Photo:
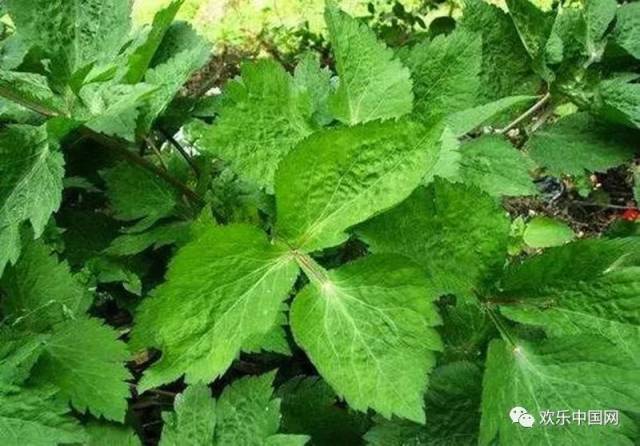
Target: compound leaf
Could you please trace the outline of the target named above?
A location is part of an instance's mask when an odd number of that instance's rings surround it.
[[[133,84],[140,82],[143,78],[152,61],[153,58],[170,26],[173,22],[178,11],[184,2],[184,0],[172,0],[155,14],[152,25],[144,31],[145,35],[143,41],[128,55],[128,69],[124,77],[124,81],[128,83]]]
[[[154,65],[145,73],[144,82],[156,87],[155,91],[150,97],[143,109],[141,118],[138,125],[138,131],[145,136],[150,130],[154,122],[167,108],[176,95],[194,72],[206,64],[210,56],[210,45],[187,24],[183,22],[173,24],[167,31],[154,59]]]
[[[62,99],[53,92],[50,88],[45,77],[34,73],[29,73],[0,70],[0,95],[14,102],[27,107],[45,115],[52,115],[64,113],[66,107]]]
[[[144,232],[131,234],[125,234],[118,237],[113,240],[108,248],[103,251],[107,254],[114,256],[129,256],[137,254],[150,248],[155,250],[168,245],[176,244],[181,245],[189,241],[192,235],[191,224],[184,222],[178,222],[164,225],[158,225]]]
[[[632,81],[638,77],[634,74],[631,78],[623,76],[603,81],[597,87],[594,105],[594,112],[603,118],[611,122],[627,126],[636,129],[640,129],[640,83]]]
[[[277,434],[280,424],[280,400],[273,397],[272,383],[276,373],[268,373],[257,377],[246,377],[236,381],[226,388],[218,400],[217,409],[217,425],[214,444],[219,446],[231,444],[262,445],[274,446],[279,445],[301,446],[307,443],[308,437],[304,435],[297,435]]]
[[[464,4],[464,11],[459,23],[459,27],[480,35],[482,39],[482,54],[481,83],[479,93],[479,97],[485,102],[497,100],[506,96],[520,94],[534,94],[536,90],[536,85],[539,81],[532,71],[527,52],[521,41],[517,30],[510,16],[498,7],[482,0],[466,0]]]
[[[115,445],[122,446],[141,446],[142,444],[139,438],[131,427],[97,422],[89,422],[85,428],[89,438],[86,446],[111,446]]]
[[[359,444],[367,425],[367,418],[363,415],[338,406],[337,395],[326,382],[317,376],[297,376],[286,382],[277,390],[277,396],[282,399],[281,411],[283,416],[281,430],[286,433],[307,434],[311,436],[311,444],[321,446]]]

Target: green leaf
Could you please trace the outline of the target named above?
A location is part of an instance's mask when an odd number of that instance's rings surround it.
[[[360,444],[362,435],[366,429],[367,423],[366,417],[337,406],[337,397],[329,385],[319,377],[310,377],[298,376],[284,383],[277,391],[277,396],[282,399],[281,409],[282,413],[282,431],[288,433],[311,435],[311,444],[318,446],[349,445]]]
[[[501,444],[562,445],[583,445],[592,444],[631,445],[638,432],[637,426],[624,412],[639,412],[640,390],[638,368],[616,349],[613,343],[602,337],[586,334],[581,336],[570,336],[548,339],[535,346],[518,340],[515,346],[500,340],[493,340],[488,349],[481,409],[480,445],[490,445],[499,440]],[[574,422],[560,426],[542,425],[540,412],[553,411],[552,418],[555,422],[557,412],[564,410],[569,417],[573,411],[604,410],[620,410],[619,426],[603,425],[579,425]],[[517,406],[525,408],[535,419],[534,425],[527,429],[512,421],[509,416],[511,409]]]
[[[416,45],[410,52],[406,62],[411,71],[414,82],[415,104],[415,114],[420,121],[431,122],[455,112],[467,109],[476,105],[477,96],[480,86],[480,74],[482,58],[482,41],[479,35],[463,30],[457,30],[448,35],[440,35],[429,41]]]
[[[532,159],[541,166],[546,168],[549,173],[556,176],[567,175],[582,175],[587,171],[604,171],[622,164],[633,157],[634,153],[632,141],[634,136],[625,129],[608,126],[601,123],[586,113],[576,113],[563,118],[550,126],[539,130],[533,134],[525,146]]]
[[[71,273],[66,262],[59,262],[56,255],[41,241],[32,241],[25,246],[23,253],[15,266],[9,267],[0,281],[0,287],[4,293],[1,305],[3,314],[11,321],[13,326],[32,331],[43,332],[47,330],[55,324],[61,322],[70,317],[82,315],[89,307],[91,303],[91,296],[88,292]]]
[[[543,248],[559,246],[572,241],[576,236],[572,229],[564,222],[547,217],[541,216],[536,216],[528,223],[523,235],[524,242],[531,248]]]
[[[366,435],[367,444],[374,446],[406,446],[411,445],[440,446],[471,446],[477,444],[478,429],[479,421],[478,408],[480,404],[482,375],[480,368],[472,363],[466,362],[457,362],[436,368],[432,374],[426,400],[427,426],[401,420],[380,420]]]
[[[615,19],[618,6],[616,0],[587,0],[584,5],[585,37],[585,47],[588,57],[592,60],[599,60],[607,43],[605,35],[611,22]],[[620,27],[619,20],[616,27]]]
[[[94,421],[87,424],[85,428],[89,438],[86,446],[112,446],[116,445],[121,446],[141,446],[142,444],[140,440],[131,427],[97,422]]]
[[[142,284],[139,276],[128,267],[124,262],[113,259],[101,257],[97,257],[88,260],[85,265],[85,271],[89,272],[97,284],[122,283],[125,290],[137,295],[142,295]]]
[[[17,125],[7,127],[0,131],[0,210],[0,244],[3,248],[0,252],[0,275],[8,262],[15,263],[20,251],[20,227],[24,221],[30,221],[36,239],[41,235],[51,214],[58,209],[61,201],[62,183],[64,161],[62,155],[49,145],[46,128]]]
[[[7,3],[8,11],[17,28],[17,32],[24,41],[40,49],[46,58],[50,59],[49,69],[56,82],[67,82],[77,72],[95,62],[102,63],[110,60],[116,56],[128,37],[130,26],[131,2],[126,0],[31,0],[27,2],[20,0],[9,0]]]
[[[143,82],[158,87],[144,108],[139,124],[139,132],[144,135],[148,133],[154,122],[165,110],[183,86],[190,78],[192,74],[206,64],[210,56],[210,45],[187,24],[179,21],[168,29],[154,59],[155,64],[147,71]]]
[[[213,445],[214,435],[216,424],[216,401],[212,398],[210,389],[204,384],[194,384],[187,387],[184,392],[176,396],[174,403],[174,412],[164,412],[162,416],[164,423],[159,446],[208,445]]]
[[[7,446],[19,446],[23,445],[36,446],[57,446],[61,444],[84,443],[86,436],[78,422],[68,414],[71,410],[65,400],[59,397],[57,389],[52,386],[37,388],[22,388],[2,386],[0,393],[0,443]]]
[[[640,83],[634,83],[633,80],[637,79],[636,74],[629,77],[625,76],[603,81],[598,86],[596,93],[594,108],[594,112],[611,122],[624,125],[636,129],[640,129]]]
[[[616,18],[616,25],[613,34],[614,41],[628,53],[637,59],[640,59],[640,4],[636,3],[628,3],[620,6],[617,10]]]
[[[262,445],[273,446],[280,445],[284,446],[289,445],[293,446],[306,444],[308,437],[304,435],[291,435],[277,434],[280,423],[280,400],[273,397],[273,391],[272,384],[275,373],[270,373],[255,377],[246,377],[238,380],[225,388],[217,403],[217,423],[214,444],[219,446],[228,445]]]
[[[124,81],[131,84],[136,84],[142,80],[152,61],[153,57],[160,46],[165,35],[170,26],[173,22],[178,11],[184,2],[184,0],[172,0],[156,13],[154,17],[153,22],[149,28],[144,30],[145,34],[143,41],[134,49],[128,57],[127,66],[128,70],[124,76]]]
[[[0,43],[0,68],[10,70],[15,69],[21,65],[27,55],[30,48],[28,46],[18,35],[12,34],[5,38]]]
[[[62,99],[53,92],[48,85],[45,77],[34,73],[25,73],[0,70],[0,95],[14,102],[39,112],[45,115],[52,115],[63,114],[67,108]]]
[[[301,140],[314,130],[310,120],[312,113],[309,93],[302,94],[296,87],[292,78],[279,64],[270,60],[263,60],[242,66],[241,92],[242,96],[224,103],[220,111],[220,116],[212,126],[197,121],[187,127],[187,135],[198,148],[224,160],[241,176],[272,193],[275,171],[281,159]]]
[[[362,411],[372,408],[386,417],[396,415],[418,422],[424,422],[423,398],[427,383],[427,376],[436,361],[433,351],[441,349],[441,339],[432,327],[441,321],[429,296],[429,284],[421,271],[401,257],[386,255],[373,255],[327,272],[306,271],[312,281],[295,298],[291,309],[290,322],[295,340],[305,351],[322,376],[351,408]]]
[[[470,132],[486,122],[491,120],[502,113],[517,106],[529,103],[536,99],[536,96],[510,96],[485,104],[470,108],[464,109],[449,115],[445,120],[455,136],[460,137]]]
[[[492,198],[474,188],[438,180],[432,186],[418,189],[404,202],[387,212],[357,227],[355,231],[369,246],[373,253],[396,253],[409,258],[426,271],[432,296],[451,293],[466,296],[481,287],[493,271],[501,267],[505,259],[509,230],[509,221],[506,214]]]
[[[55,327],[52,335],[45,345],[45,350],[36,367],[32,379],[43,384],[52,383],[61,389],[61,395],[69,399],[74,407],[81,412],[90,412],[96,416],[102,416],[109,420],[123,422],[127,406],[126,399],[129,395],[129,386],[126,380],[132,378],[124,365],[129,355],[126,344],[118,340],[119,334],[113,329],[103,324],[98,319],[82,318],[67,321]]]
[[[165,181],[154,174],[140,167],[126,162],[120,162],[114,167],[100,172],[106,183],[107,195],[113,208],[115,218],[124,221],[137,221],[134,229],[140,231],[148,228],[159,220],[172,214],[178,200],[176,191]]]
[[[64,243],[64,255],[72,269],[77,270],[82,269],[86,262],[95,257],[100,256],[102,252],[118,234],[121,223],[100,212],[89,212],[78,209],[64,209],[56,215],[56,222],[63,231],[62,236]]]
[[[459,178],[461,158],[460,149],[460,140],[454,134],[452,130],[447,127],[442,127],[442,121],[435,128],[442,129],[442,133],[436,145],[437,150],[435,160],[429,166],[421,184],[427,185],[431,184],[435,178],[447,179],[451,181],[455,181]]]
[[[113,240],[108,248],[104,252],[109,255],[116,256],[129,256],[137,254],[150,248],[156,250],[162,247],[175,244],[182,245],[191,239],[191,224],[184,222],[178,222],[156,226],[142,233],[130,234],[122,235]]]
[[[543,11],[530,0],[506,0],[506,4],[514,24],[523,44],[533,61],[533,68],[547,81],[552,80],[554,76],[547,67],[547,47],[552,31],[555,20],[553,13]]]
[[[391,122],[375,122],[348,128],[325,130],[314,134],[300,143],[281,163],[276,174],[276,202],[278,218],[276,228],[278,235],[297,248],[309,252],[340,244],[347,239],[346,229],[403,200],[420,182],[428,167],[432,166],[440,128],[434,128],[426,131],[419,125],[403,121],[397,123]]]
[[[583,240],[548,250],[544,253],[509,269],[502,280],[500,290],[496,297],[498,301],[504,300],[505,304],[501,309],[502,314],[516,321],[542,327],[552,336],[601,334],[630,352],[637,348],[637,340],[640,335],[640,287],[638,254],[640,247],[640,241],[634,238],[621,238],[609,240]]]
[[[321,68],[318,58],[312,53],[306,53],[301,59],[294,71],[294,83],[296,88],[304,94],[308,95],[311,101],[312,118],[318,125],[323,126],[328,124],[333,120],[329,108],[329,97],[333,90],[331,83],[331,72],[327,67]]]
[[[340,79],[337,89],[330,99],[330,109],[336,119],[348,125],[352,125],[380,119],[398,118],[411,112],[413,104],[412,84],[409,70],[398,60],[394,58],[393,51],[377,40],[374,32],[365,25],[340,10],[335,1],[328,1],[325,15],[329,37],[336,63],[336,70]]]
[[[505,138],[498,136],[483,136],[462,145],[460,151],[461,155],[459,175],[459,181],[475,186],[492,196],[508,196],[536,195],[537,191],[529,171],[533,170],[533,163],[522,152],[511,145]]]
[[[203,384],[192,384],[181,394],[176,397],[173,413],[164,413],[163,418],[165,422],[160,443],[161,446],[184,445],[211,445],[215,446],[232,445],[303,446],[309,438],[303,435],[291,435],[277,434],[280,422],[280,400],[273,398],[272,382],[275,374],[269,373],[258,377],[246,377],[238,380],[226,387],[217,402],[212,398],[209,388]]]
[[[79,93],[85,107],[73,111],[78,120],[86,120],[86,127],[105,135],[118,137],[132,142],[136,141],[136,131],[140,110],[157,89],[156,86],[142,83],[134,85],[92,83],[82,88]]]
[[[260,334],[249,337],[243,344],[242,351],[249,353],[259,353],[263,351],[267,352],[278,353],[287,356],[291,356],[292,352],[287,339],[287,334],[284,327],[288,325],[288,304],[282,304],[281,311],[278,316],[276,323],[266,334]]]
[[[640,170],[637,166],[632,169],[633,179],[633,196],[636,203],[636,205],[640,204]]]
[[[151,298],[143,301],[137,315],[133,342],[136,347],[158,346],[163,352],[162,359],[147,370],[139,386],[139,392],[172,381],[185,374],[187,382],[210,381],[224,372],[235,358],[248,338],[257,334],[265,333],[275,325],[282,302],[290,290],[299,271],[285,248],[279,244],[272,244],[259,229],[246,225],[234,225],[223,227],[210,227],[199,238],[180,249],[170,264],[165,282],[155,289]],[[185,320],[191,321],[187,326]]]
[[[30,334],[26,336],[22,333],[9,329],[3,329],[0,332],[0,386],[14,385],[18,385],[22,383],[29,377],[31,370],[43,351],[48,335]]]
[[[480,75],[481,81],[478,94],[483,102],[493,101],[510,95],[535,94],[539,80],[532,71],[528,54],[521,41],[517,30],[510,16],[498,7],[483,0],[467,0],[464,4],[463,14],[458,25],[466,30],[480,34],[482,39],[482,66]]]
[[[439,308],[444,322],[438,331],[444,342],[444,350],[439,359],[441,365],[461,361],[476,361],[483,356],[486,349],[487,341],[496,334],[496,328],[485,308],[475,297],[469,300],[455,299],[455,304],[443,305]],[[442,298],[441,302],[452,301],[451,296]]]

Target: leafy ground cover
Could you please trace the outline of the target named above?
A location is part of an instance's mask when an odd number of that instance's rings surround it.
[[[304,445],[496,445],[634,445],[640,440],[640,255],[637,152],[640,123],[640,3],[588,0],[541,9],[527,0],[506,0],[506,10],[481,1],[465,1],[460,15],[415,31],[398,24],[406,38],[389,38],[388,29],[350,15],[330,0],[323,11],[328,36],[319,48],[288,54],[286,60],[249,59],[227,70],[211,70],[211,44],[177,16],[182,0],[166,3],[146,27],[132,28],[130,1],[7,0],[0,59],[0,439],[2,445]]]

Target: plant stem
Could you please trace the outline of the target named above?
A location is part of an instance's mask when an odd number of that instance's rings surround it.
[[[161,130],[161,134],[173,145],[182,156],[189,165],[198,179],[200,176],[200,172],[198,167],[186,151],[178,141],[167,131]]]
[[[180,191],[190,199],[199,204],[203,204],[204,200],[197,194],[175,178],[145,159],[139,156],[127,149],[128,142],[112,138],[92,130],[87,127],[83,126],[79,130],[81,135],[85,136],[118,153],[133,163],[152,172],[160,177]],[[14,94],[10,91],[0,87],[0,96],[17,103],[31,110],[49,118],[60,116],[59,112],[42,105],[28,101]]]
[[[292,254],[299,265],[311,281],[321,286],[326,283],[330,282],[326,270],[307,254],[296,250],[291,250]]]
[[[22,106],[26,108],[49,118],[60,116],[61,112],[47,107],[43,105],[20,96],[8,89],[0,87],[0,96],[5,98]]]
[[[124,158],[133,163],[157,175],[173,186],[190,199],[199,204],[203,204],[204,200],[192,190],[175,178],[163,170],[152,163],[126,148],[127,143],[104,135],[83,126],[80,130],[81,135],[97,142],[109,149],[119,154]]]
[[[583,201],[576,200],[572,200],[571,202],[585,206],[592,207],[599,207],[609,209],[623,210],[632,209],[637,209],[632,206],[627,206],[608,204],[602,204]]]
[[[489,306],[485,304],[485,308],[490,318],[494,324],[505,341],[506,341],[513,347],[518,346],[514,339],[511,335],[508,330],[504,325],[501,320],[501,316],[495,313],[495,311]]]
[[[159,162],[165,171],[168,171],[167,165],[165,163],[160,152],[160,151],[152,140],[148,137],[144,137],[144,140],[149,147],[151,147],[151,148]]]
[[[535,113],[547,103],[551,97],[551,95],[548,91],[543,97],[530,108],[502,129],[497,130],[496,133],[502,134],[506,133],[531,116]]]

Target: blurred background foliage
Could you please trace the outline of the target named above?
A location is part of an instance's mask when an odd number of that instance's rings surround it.
[[[324,45],[325,27],[323,17],[325,0],[186,0],[178,15],[178,19],[187,21],[216,48],[233,48],[233,52],[240,52],[246,54],[280,56],[285,59],[289,56],[299,54],[309,49],[321,50]],[[370,26],[391,46],[399,46],[422,37],[447,32],[453,27],[452,17],[460,16],[464,0],[339,0],[341,7],[352,15],[361,18]],[[140,26],[151,22],[156,12],[171,0],[134,0],[133,21]],[[550,8],[553,0],[531,0],[544,9]],[[504,8],[504,0],[486,0]]]
[[[233,47],[250,52],[264,51],[271,52],[274,48],[283,53],[290,53],[321,42],[325,31],[323,18],[324,0],[187,0],[179,12],[178,18],[189,22],[217,47]],[[354,16],[361,17],[376,29],[380,35],[392,44],[401,43],[401,39],[412,32],[427,31],[429,25],[439,17],[446,17],[459,13],[458,0],[340,0],[341,7]],[[134,0],[134,23],[142,25],[151,21],[155,12],[169,0]]]

